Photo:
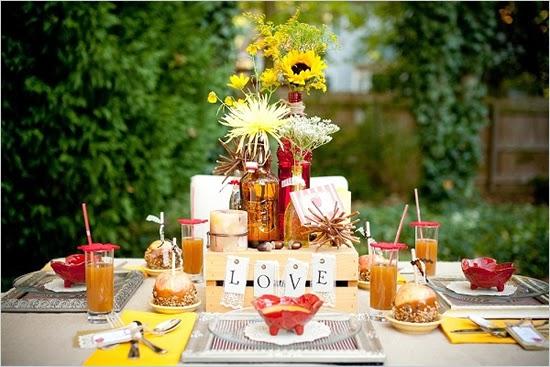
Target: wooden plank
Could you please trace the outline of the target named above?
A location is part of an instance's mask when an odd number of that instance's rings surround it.
[[[336,275],[335,280],[343,280],[358,279],[358,254],[355,248],[342,247],[339,249],[324,247],[319,249],[311,247],[297,250],[290,250],[286,249],[263,252],[253,249],[248,249],[244,251],[234,252],[217,252],[207,251],[205,255],[205,280],[222,280],[225,278],[226,260],[228,255],[246,257],[250,259],[249,270],[247,280],[253,280],[254,266],[254,262],[260,260],[271,260],[279,262],[280,277],[284,274],[284,271],[288,258],[292,258],[310,263],[312,254],[327,254],[336,255]]]
[[[337,287],[335,291],[336,295],[336,303],[334,308],[340,311],[353,313],[357,312],[357,287]],[[224,312],[231,311],[231,309],[220,304],[223,293],[223,287],[219,286],[215,287],[207,287],[206,294],[206,303],[205,307],[207,312]],[[253,291],[252,287],[247,287],[245,293],[245,307],[251,307],[250,303],[253,298]],[[306,293],[309,292],[309,288],[306,288]]]

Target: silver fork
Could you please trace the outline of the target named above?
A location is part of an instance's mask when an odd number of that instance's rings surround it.
[[[106,318],[109,324],[113,329],[120,328],[125,326],[124,322],[123,322],[118,314],[114,312],[112,312],[108,314],[107,313]]]
[[[116,329],[120,328],[125,327],[124,323],[121,319],[118,314],[113,311],[113,312],[106,314],[105,318],[109,324],[109,325],[112,329]],[[98,349],[106,350],[114,347],[119,344],[113,344],[109,345],[106,345],[102,347]]]

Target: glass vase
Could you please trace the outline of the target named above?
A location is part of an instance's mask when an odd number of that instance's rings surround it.
[[[277,151],[278,161],[279,194],[278,199],[279,227],[281,230],[281,238],[284,238],[284,217],[285,211],[290,202],[290,193],[292,190],[292,168],[294,164],[293,156],[291,150],[291,145],[290,141],[284,139],[282,140],[284,151],[280,146]],[[304,182],[306,190],[310,187],[311,167],[312,156],[311,152],[308,152],[301,163],[301,176]]]
[[[303,226],[291,200],[290,201],[284,213],[284,244],[290,248],[296,242],[300,243],[302,247],[309,247],[309,229]],[[302,177],[302,164],[297,164],[292,166],[292,185],[293,191],[298,191],[303,189],[304,185]]]

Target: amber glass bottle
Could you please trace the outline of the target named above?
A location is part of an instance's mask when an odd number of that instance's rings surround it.
[[[262,144],[258,144],[257,162],[246,162],[247,172],[242,178],[240,182],[241,190],[241,199],[242,209],[248,212],[248,243],[249,247],[255,248],[261,243],[278,239],[277,203],[279,188],[278,179],[271,172],[271,164],[270,159],[265,159],[265,152]]]
[[[304,247],[309,247],[309,230],[301,224],[299,217],[291,200],[284,213],[284,241],[286,246],[290,247],[293,243],[298,242]],[[302,177],[302,164],[295,164],[292,168],[292,177],[293,191],[303,190],[305,186]]]

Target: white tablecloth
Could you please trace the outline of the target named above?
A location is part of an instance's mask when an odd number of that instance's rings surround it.
[[[72,340],[77,331],[101,328],[87,323],[85,313],[65,314],[1,313],[1,365],[81,365],[90,354],[90,350],[74,349]],[[374,322],[377,333],[387,356],[386,365],[427,366],[526,365],[549,365],[548,351],[525,351],[518,345],[474,344],[450,344],[442,331],[438,329],[427,335],[410,335],[399,332],[386,323]],[[147,278],[126,306],[127,309],[152,311],[148,305],[154,283],[154,278]],[[455,275],[460,273],[459,263],[438,262],[438,275]],[[359,312],[367,312],[369,303],[369,291],[359,290]],[[338,356],[334,355],[334,362],[338,363]],[[200,289],[202,297],[204,291]]]

